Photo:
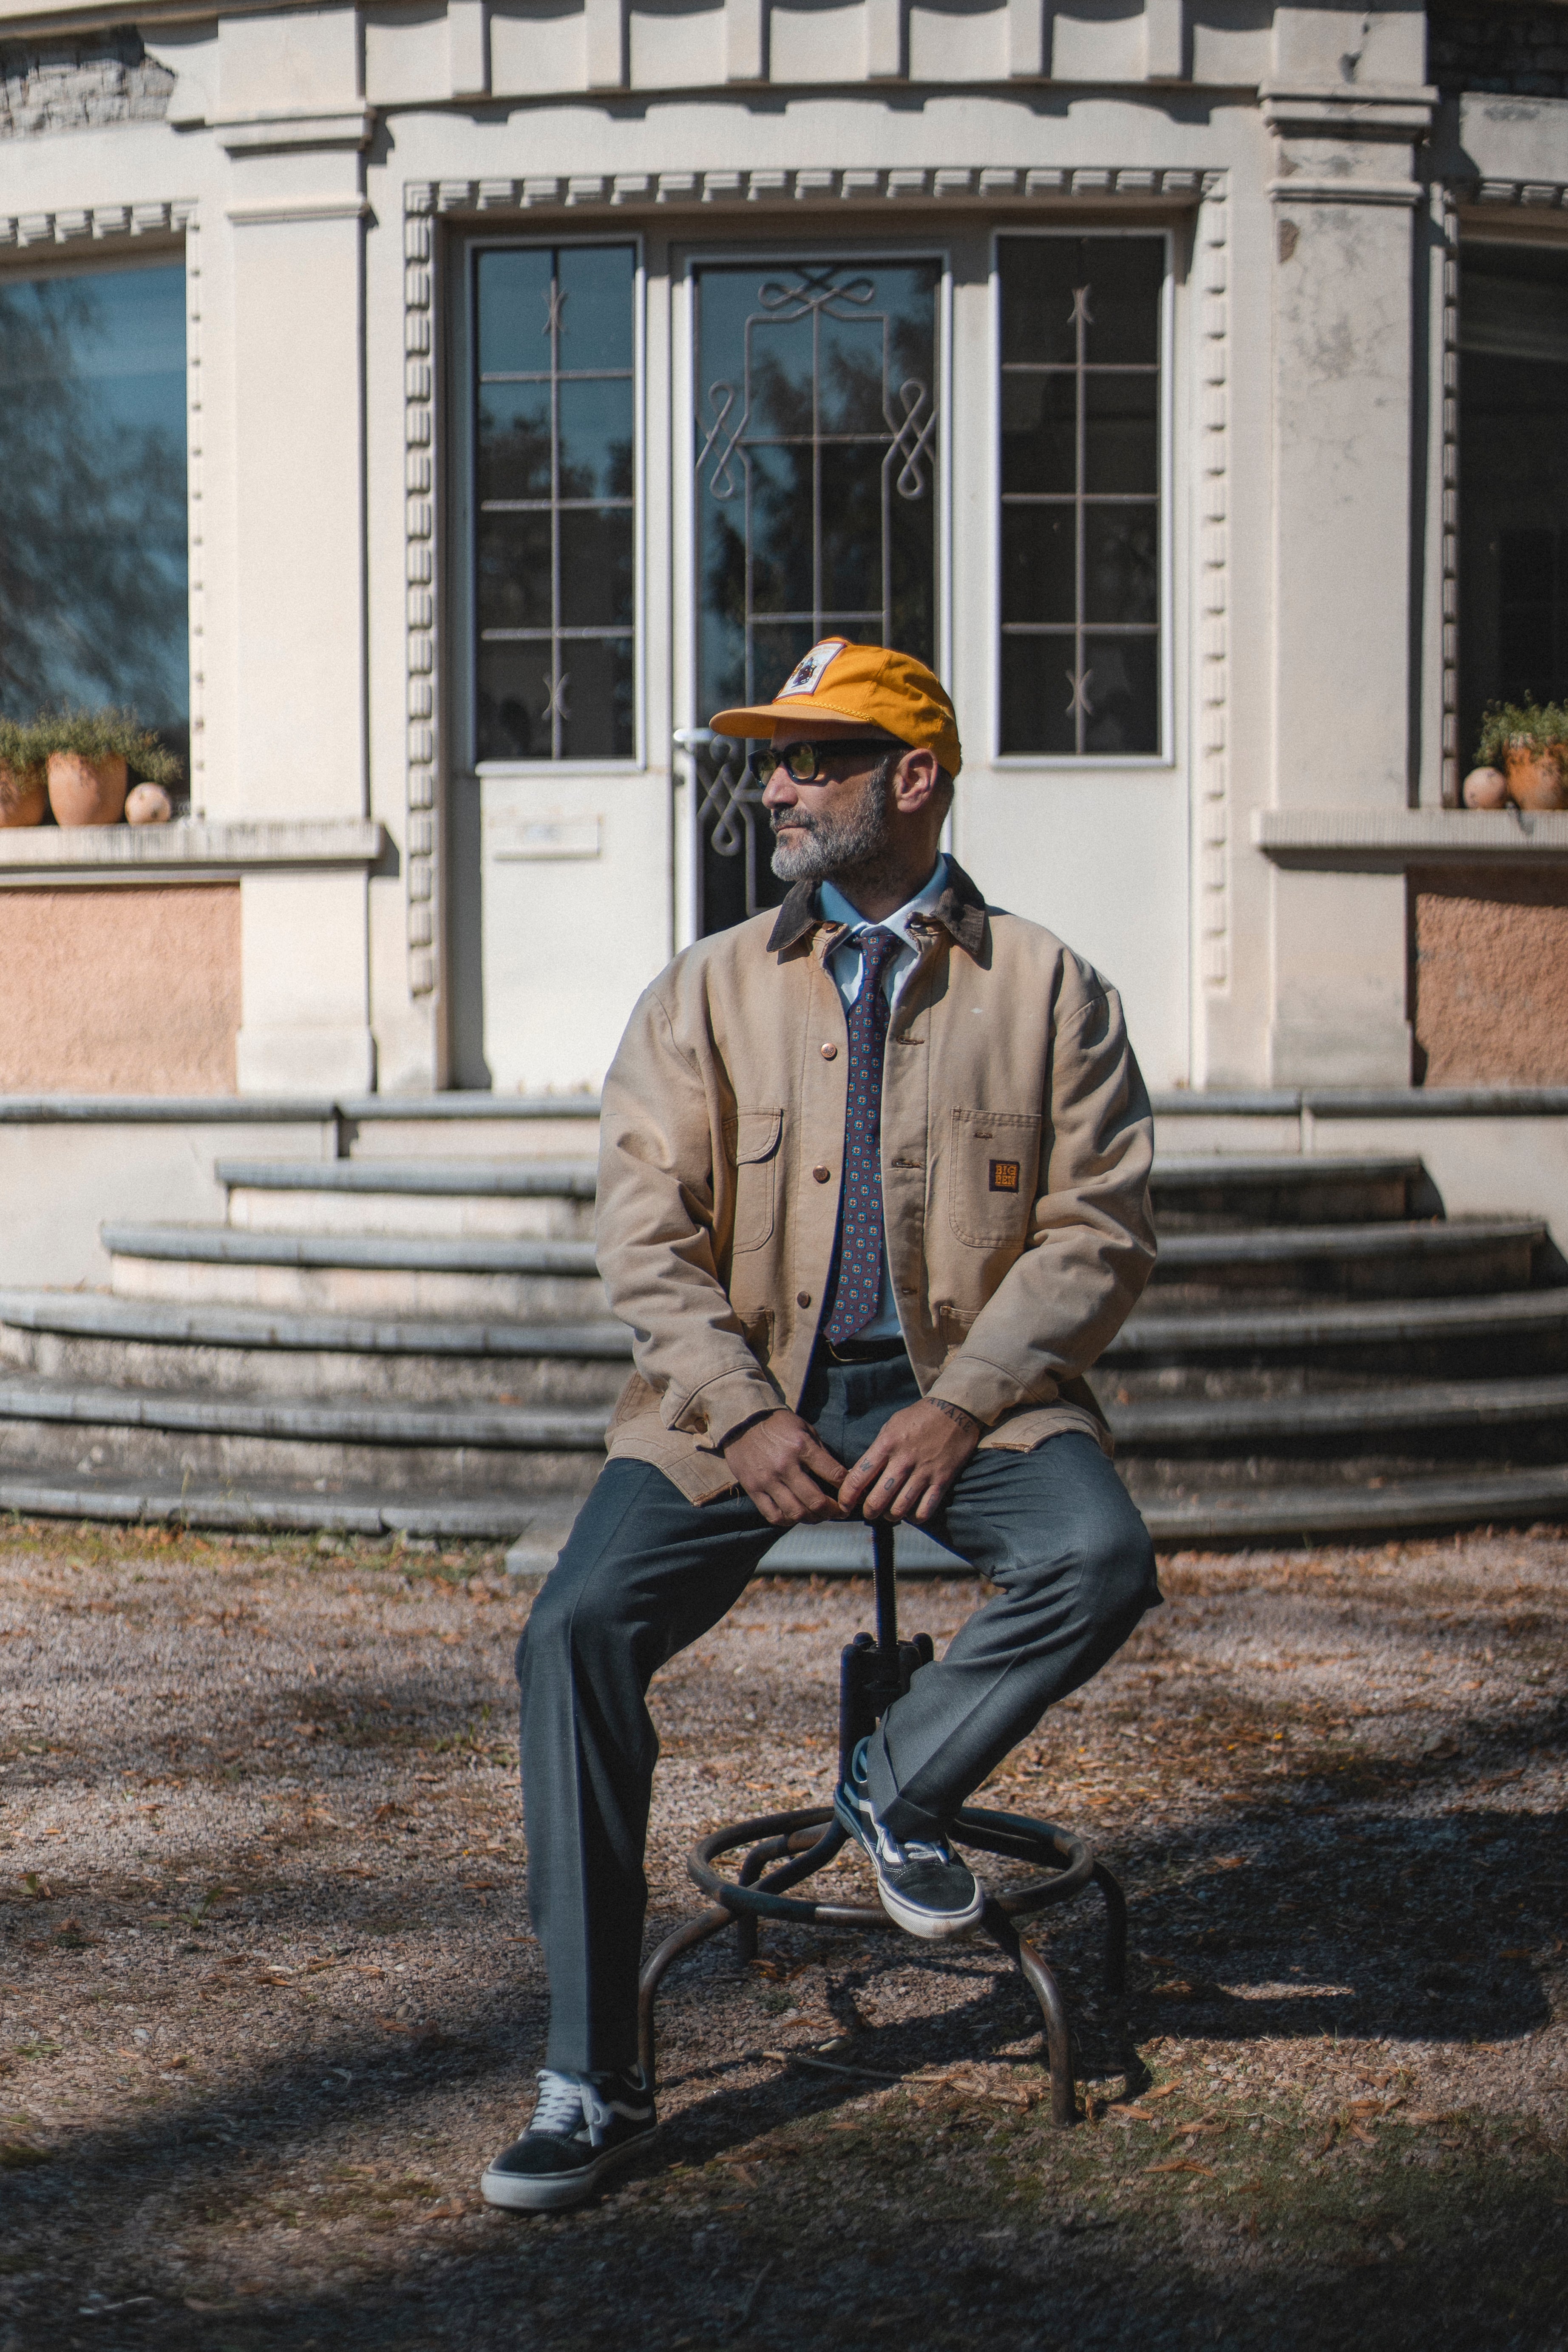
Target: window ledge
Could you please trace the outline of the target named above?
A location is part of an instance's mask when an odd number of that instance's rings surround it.
[[[1489,812],[1442,808],[1394,809],[1323,808],[1256,811],[1252,822],[1252,843],[1276,864],[1287,867],[1331,871],[1396,871],[1414,866],[1485,864],[1529,860],[1568,863],[1568,813]]]
[[[75,828],[24,827],[0,829],[0,878],[198,875],[205,878],[234,877],[253,871],[331,866],[369,868],[378,864],[386,850],[386,835],[380,823],[353,819],[301,820],[266,822],[178,821],[160,825],[109,825]]]

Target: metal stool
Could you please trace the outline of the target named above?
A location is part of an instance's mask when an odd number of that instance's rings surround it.
[[[808,1925],[889,1929],[896,1926],[879,1906],[791,1898],[785,1892],[823,1869],[848,1841],[830,1805],[773,1814],[726,1825],[698,1843],[688,1858],[689,1875],[717,1904],[668,1936],[646,1962],[639,1984],[639,2056],[651,2082],[655,2067],[654,2002],[660,1981],[677,1958],[733,1924],[742,1961],[756,1955],[760,1922],[767,1917]],[[1041,1865],[1047,1874],[986,1896],[981,1925],[1015,1962],[1038,2001],[1043,2015],[1054,2125],[1070,2127],[1077,2116],[1068,2023],[1057,1977],[1013,1925],[1016,1916],[1069,1901],[1093,1881],[1105,1902],[1105,1972],[1110,1993],[1120,1998],[1125,1986],[1126,1904],[1119,1884],[1082,1838],[1040,1820],[965,1806],[949,1828],[954,1843]],[[900,1641],[898,1632],[893,1527],[882,1521],[873,1525],[876,1637],[862,1632],[840,1654],[839,1780],[846,1778],[853,1750],[934,1652],[929,1634]],[[717,1857],[742,1846],[751,1847],[735,1879],[714,1868]]]

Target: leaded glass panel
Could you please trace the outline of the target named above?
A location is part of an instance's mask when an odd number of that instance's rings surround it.
[[[1161,727],[1161,305],[1166,257],[1162,236],[1049,236],[1001,238],[1000,748],[1003,752],[1115,758],[1159,753]]]
[[[938,263],[917,260],[705,264],[696,271],[698,683],[700,714],[769,697],[814,643],[826,635],[889,645],[933,660],[936,618]],[[741,751],[705,763],[700,816],[702,929],[721,929],[784,896],[769,869],[772,843],[750,763]]]
[[[477,633],[476,751],[479,761],[629,758],[635,751],[635,512],[634,248],[625,246],[482,249],[476,257],[475,597]]]

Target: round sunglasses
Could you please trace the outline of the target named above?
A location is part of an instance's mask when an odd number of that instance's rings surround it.
[[[879,761],[892,750],[907,750],[908,746],[897,744],[895,740],[859,737],[801,741],[780,747],[768,747],[752,754],[752,772],[764,786],[781,766],[796,784],[823,781],[822,770],[824,760],[836,753],[858,752],[873,754]]]

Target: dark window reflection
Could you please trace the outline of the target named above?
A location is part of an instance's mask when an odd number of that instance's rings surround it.
[[[1001,239],[1001,751],[1113,758],[1157,753],[1160,748],[1160,322],[1165,242],[1154,236],[1042,236]]]
[[[476,751],[479,760],[629,758],[634,753],[634,254],[630,246],[490,249],[475,257],[477,355],[475,601],[478,633]]]
[[[1461,257],[1459,760],[1463,768],[1473,761],[1482,712],[1489,701],[1568,700],[1568,254],[1545,247],[1466,246]]]
[[[58,703],[132,705],[184,761],[189,750],[184,278],[182,262],[0,278],[0,710],[20,719]]]

